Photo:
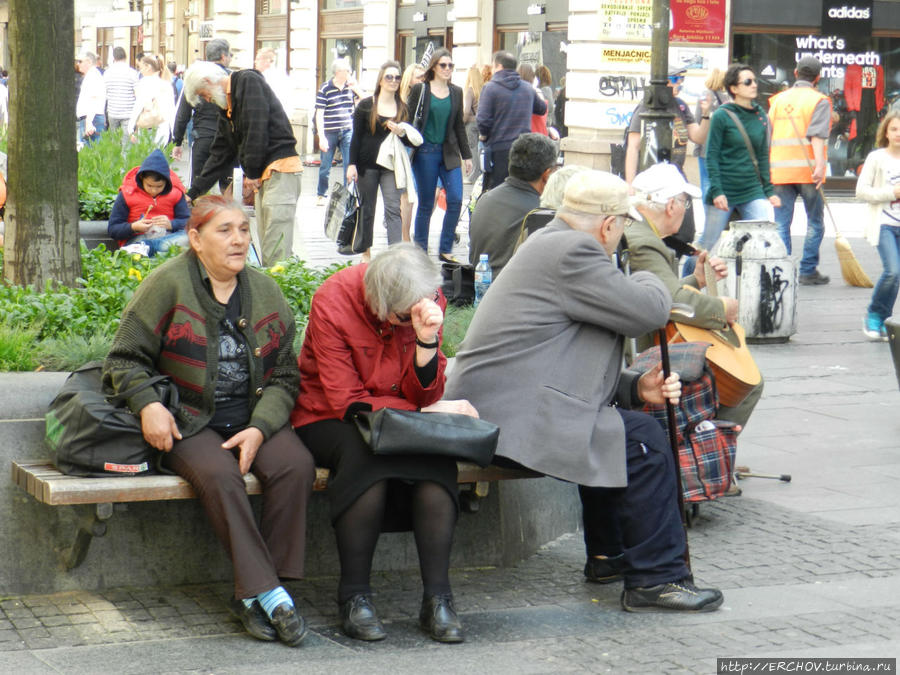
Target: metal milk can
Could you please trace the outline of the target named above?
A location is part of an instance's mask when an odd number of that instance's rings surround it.
[[[752,342],[786,342],[796,331],[796,309],[798,278],[798,270],[779,235],[776,223],[760,220],[732,221],[729,230],[723,232],[713,253],[728,264],[728,277],[719,282],[720,294],[736,298],[739,302],[738,322],[744,328],[747,339]]]

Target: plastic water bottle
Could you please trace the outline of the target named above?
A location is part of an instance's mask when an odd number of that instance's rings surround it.
[[[478,262],[474,270],[474,289],[475,293],[474,306],[478,305],[492,282],[492,271],[489,263],[488,254],[481,254]]]

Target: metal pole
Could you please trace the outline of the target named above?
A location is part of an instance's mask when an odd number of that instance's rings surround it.
[[[673,91],[668,85],[668,62],[669,0],[653,0],[652,27],[651,76],[650,87],[645,90],[645,102],[647,110],[641,114],[642,129],[638,171],[640,172],[659,161],[670,159],[672,146],[672,122],[674,115],[666,110],[673,97]]]

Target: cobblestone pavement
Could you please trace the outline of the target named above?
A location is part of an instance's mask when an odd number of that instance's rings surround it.
[[[376,576],[377,604],[386,621],[390,639],[378,645],[362,645],[346,639],[337,630],[333,597],[336,580],[326,576],[288,585],[314,633],[299,651],[268,647],[280,660],[312,666],[320,660],[325,671],[333,662],[365,655],[388,659],[399,650],[419,653],[425,661],[416,666],[424,672],[441,663],[443,651],[449,652],[451,671],[466,653],[531,654],[527,672],[715,672],[715,656],[778,654],[871,642],[888,643],[897,640],[900,612],[892,595],[900,588],[900,538],[879,536],[876,528],[858,528],[799,514],[758,499],[739,497],[704,505],[689,537],[697,581],[726,589],[726,605],[717,613],[691,616],[626,614],[619,609],[620,585],[592,585],[582,581],[583,548],[578,534],[564,536],[514,568],[454,569],[453,582],[457,602],[470,637],[461,647],[433,646],[415,630],[415,616],[420,587],[416,573],[383,573]],[[54,668],[55,654],[76,647],[137,645],[156,647],[203,638],[246,646],[256,655],[265,656],[226,609],[230,584],[124,589],[96,593],[74,592],[0,600],[0,664],[15,651],[29,651],[37,670]],[[880,581],[888,581],[879,604],[867,607],[796,600],[810,587],[833,584],[876,592]],[[256,661],[213,668],[214,672],[256,670]],[[132,664],[119,672],[155,672],[152,664]]]

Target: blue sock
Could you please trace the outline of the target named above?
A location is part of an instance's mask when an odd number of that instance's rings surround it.
[[[254,596],[249,598],[245,598],[241,599],[242,602],[247,609],[251,609],[253,602],[257,600]]]
[[[265,592],[258,595],[257,599],[270,619],[275,608],[284,603],[288,604],[290,607],[294,607],[293,600],[287,592],[281,585],[271,590]]]

